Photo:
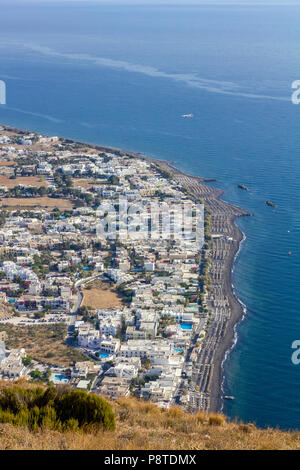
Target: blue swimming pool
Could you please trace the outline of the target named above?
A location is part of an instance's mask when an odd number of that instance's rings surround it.
[[[193,324],[191,323],[180,323],[180,326],[182,330],[191,330],[193,326]]]
[[[64,374],[52,374],[51,379],[51,381],[55,384],[65,384],[69,382],[69,378]]]
[[[99,357],[104,358],[110,357],[109,356],[109,354],[100,352],[99,355]]]

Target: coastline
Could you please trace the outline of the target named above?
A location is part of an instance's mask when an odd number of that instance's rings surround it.
[[[236,296],[232,282],[232,273],[236,257],[240,250],[240,246],[243,240],[243,233],[237,226],[234,219],[232,223],[235,227],[239,237],[238,245],[237,249],[233,249],[230,257],[230,261],[228,261],[226,280],[228,296],[230,300],[231,315],[227,327],[225,338],[218,348],[217,357],[215,358],[215,362],[213,382],[213,390],[211,400],[211,411],[215,411],[218,412],[222,410],[223,406],[223,401],[224,395],[223,391],[224,379],[224,365],[236,343],[237,337],[236,328],[245,315],[244,308],[237,296]]]
[[[234,243],[230,243],[228,256],[224,259],[223,284],[223,289],[225,294],[228,299],[230,315],[226,323],[225,333],[215,345],[214,355],[211,359],[211,370],[209,380],[209,410],[219,412],[222,408],[223,389],[224,377],[224,364],[236,342],[236,328],[238,324],[244,316],[245,308],[237,297],[232,284],[232,276],[234,264],[240,250],[244,239],[244,235],[235,222],[237,217],[250,215],[248,212],[221,199],[224,191],[219,189],[205,184],[210,181],[215,181],[215,180],[187,174],[175,167],[172,162],[152,157],[148,157],[140,153],[104,146],[80,142],[75,140],[61,137],[62,142],[73,144],[106,152],[114,152],[119,154],[147,160],[153,163],[176,179],[179,183],[188,190],[189,194],[197,200],[201,200],[211,210],[213,215],[223,212],[227,214],[228,221],[231,233]],[[2,125],[3,129],[26,134],[30,131],[15,128],[10,126]]]
[[[221,403],[220,412],[222,412],[224,407],[224,396],[225,374],[224,367],[225,369],[225,364],[236,345],[238,340],[238,336],[237,329],[238,325],[243,321],[247,312],[247,308],[245,304],[238,297],[235,292],[235,288],[232,282],[232,288],[233,294],[242,308],[242,314],[239,320],[234,324],[233,329],[233,338],[231,346],[225,353],[224,357],[221,364],[221,372],[222,376],[221,389]],[[243,242],[246,240],[246,235],[242,231],[243,237],[239,245],[239,248],[234,258],[233,262],[232,271],[231,270],[232,276],[234,271],[235,263],[236,258],[237,260],[238,255],[241,250]]]
[[[240,251],[243,242],[246,237],[236,223],[236,219],[240,216],[249,216],[250,214],[242,209],[220,199],[225,192],[217,188],[206,185],[207,179],[202,177],[189,175],[183,172],[166,161],[156,160],[156,163],[168,168],[174,175],[181,175],[183,179],[187,178],[198,181],[201,185],[210,189],[211,198],[221,202],[232,208],[237,209],[241,212],[230,216],[230,224],[235,243],[230,246],[230,251],[229,255],[226,259],[224,270],[224,290],[229,300],[230,312],[230,316],[226,326],[225,334],[221,341],[217,346],[213,360],[213,369],[212,376],[210,380],[210,402],[209,411],[220,412],[223,407],[224,364],[230,354],[236,343],[236,328],[245,315],[245,307],[241,302],[236,295],[232,281],[232,277],[235,261]],[[189,188],[192,195],[199,200],[198,188],[195,190]]]

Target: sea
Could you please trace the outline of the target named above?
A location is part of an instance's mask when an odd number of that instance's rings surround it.
[[[235,343],[224,364],[223,394],[235,396],[235,400],[224,400],[223,411],[232,418],[253,422],[262,427],[277,426],[283,429],[300,429],[300,366],[292,362],[292,343],[300,337],[300,106],[292,103],[292,83],[300,78],[300,6],[226,5],[173,6],[153,5],[117,5],[92,2],[36,2],[0,0],[0,79],[6,83],[7,105],[0,105],[0,123],[51,135],[56,135],[133,151],[167,160],[188,173],[218,180],[214,185],[225,191],[223,198],[246,209],[253,216],[241,218],[237,222],[245,237],[233,269],[233,283],[236,294],[244,306],[245,318],[237,325]],[[276,204],[275,209],[266,205],[266,199]],[[238,183],[247,186],[249,191],[238,189]],[[183,118],[182,114],[193,114],[192,118]]]

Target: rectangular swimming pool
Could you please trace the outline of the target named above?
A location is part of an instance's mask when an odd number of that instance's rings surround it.
[[[193,324],[191,323],[180,323],[180,326],[182,330],[191,330],[193,326]]]

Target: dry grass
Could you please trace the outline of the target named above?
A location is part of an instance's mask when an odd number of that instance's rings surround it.
[[[82,289],[83,294],[84,296],[82,306],[89,306],[94,309],[118,307],[122,305],[122,301],[115,291],[110,288],[109,284],[104,283],[98,280],[96,280],[89,284],[89,289]]]
[[[6,318],[12,317],[14,314],[14,309],[9,305],[2,301],[0,301],[0,320],[2,320]]]
[[[48,185],[47,181],[43,178],[40,176],[32,176],[18,177],[14,179],[11,179],[7,176],[1,175],[0,178],[0,186],[5,186],[10,189],[15,187],[19,185],[19,184],[24,185],[28,185],[38,187],[36,188],[43,187],[47,187]]]
[[[17,162],[16,162],[12,160],[1,160],[0,162],[0,166],[12,166],[17,165]]]
[[[25,348],[28,355],[34,359],[51,365],[68,366],[75,361],[79,361],[86,360],[86,356],[74,348],[68,346],[64,343],[67,332],[67,327],[63,324],[36,326],[15,326],[4,324],[0,325],[0,331],[6,331],[8,338],[6,344],[8,348]]]
[[[223,414],[211,413],[208,416],[208,424],[214,426],[220,426],[226,423],[226,418]]]
[[[6,206],[16,208],[35,207],[45,207],[52,208],[56,207],[60,209],[71,209],[73,206],[69,200],[57,198],[41,197],[35,198],[3,198],[0,202],[0,206]]]
[[[100,184],[95,179],[73,178],[73,185],[74,187],[79,186],[85,188],[89,188],[96,184]]]
[[[260,430],[251,424],[231,423],[222,418],[222,425],[214,424],[204,412],[193,415],[187,414],[177,407],[167,410],[158,408],[153,403],[138,401],[132,398],[123,398],[112,403],[116,418],[116,432],[97,432],[93,433],[71,432],[62,433],[46,430],[32,433],[25,429],[6,424],[0,424],[0,449],[50,449],[73,450],[77,449],[88,450],[183,450],[258,449],[300,449],[300,432],[283,432],[274,429]]]

